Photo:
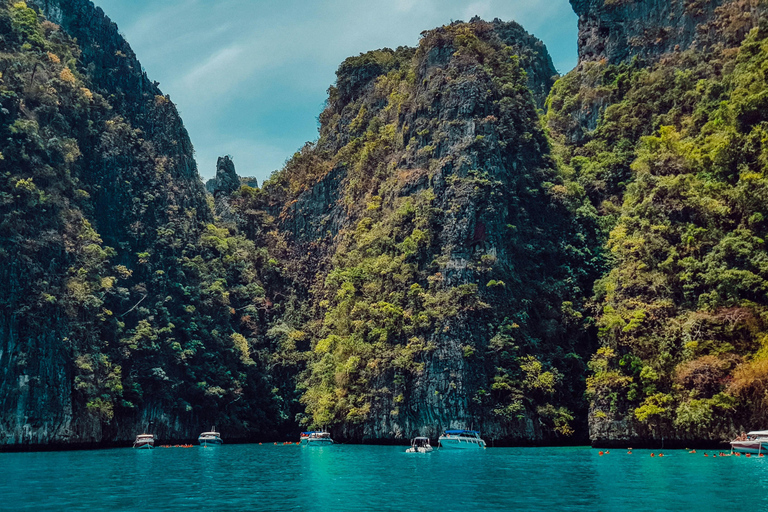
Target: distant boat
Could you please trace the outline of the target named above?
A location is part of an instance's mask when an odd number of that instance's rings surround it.
[[[406,450],[406,453],[428,453],[434,451],[430,443],[429,438],[425,437],[415,437],[411,442],[411,447]]]
[[[472,430],[446,430],[444,434],[439,437],[439,444],[442,448],[449,449],[471,449],[486,448],[486,442],[480,438],[479,432]]]
[[[330,445],[334,444],[334,443],[330,436],[330,433],[323,431],[312,431],[308,432],[302,432],[300,438],[300,444],[308,446],[323,446]]]
[[[155,440],[154,435],[150,434],[141,434],[136,437],[132,448],[141,449],[153,449]]]
[[[768,431],[752,431],[730,442],[732,449],[732,451],[742,453],[751,453],[760,454],[768,452]]]
[[[204,447],[222,445],[223,441],[219,433],[215,431],[215,427],[211,427],[211,431],[201,433],[198,439],[200,445]]]

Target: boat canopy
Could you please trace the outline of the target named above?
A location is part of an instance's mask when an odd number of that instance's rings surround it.
[[[137,439],[146,439],[153,438],[155,437],[151,434],[139,434],[141,435],[137,435]]]
[[[445,433],[448,434],[461,434],[465,433],[468,434],[479,434],[479,432],[478,431],[470,430],[446,430]]]
[[[764,437],[768,437],[768,430],[763,430],[765,431],[752,431],[747,433],[748,436],[755,436]]]
[[[204,432],[199,435],[201,436],[217,436],[217,438],[220,434],[217,432]]]

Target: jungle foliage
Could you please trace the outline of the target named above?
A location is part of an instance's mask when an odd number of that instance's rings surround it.
[[[631,417],[642,431],[700,439],[714,438],[766,421],[766,356],[768,271],[766,245],[766,176],[768,128],[765,64],[768,56],[768,31],[764,25],[754,29],[739,47],[708,52],[690,51],[669,55],[648,66],[637,59],[627,64],[586,63],[560,80],[553,89],[546,118],[565,175],[568,200],[574,205],[588,205],[597,211],[606,247],[608,271],[594,286],[601,347],[591,360],[587,389],[595,419]]]
[[[158,408],[185,424],[207,424],[218,418],[241,436],[272,433],[288,418],[282,396],[267,374],[274,362],[265,326],[277,308],[266,289],[279,289],[280,268],[268,255],[268,249],[232,230],[209,222],[210,205],[189,203],[183,183],[167,172],[173,158],[157,149],[148,135],[132,126],[109,102],[109,91],[99,91],[81,65],[79,48],[65,32],[22,2],[0,2],[0,170],[0,271],[3,339],[8,343],[3,365],[20,374],[46,374],[46,364],[64,372],[72,384],[74,415],[87,414],[102,422],[105,432],[114,432],[116,418],[135,419],[141,410]],[[171,101],[159,95],[149,116],[161,117]],[[14,400],[14,391],[7,391],[6,400]]]
[[[343,219],[310,236],[292,232],[299,247],[291,257],[304,263],[293,267],[292,275],[310,294],[292,327],[307,347],[307,368],[296,380],[306,411],[298,417],[309,427],[342,427],[350,437],[374,436],[369,426],[377,422],[417,426],[431,403],[446,403],[459,386],[475,425],[493,425],[503,435],[523,438],[524,422],[532,419],[538,435],[549,439],[574,433],[574,410],[583,418],[583,373],[591,350],[588,319],[581,313],[584,291],[590,289],[600,259],[587,242],[597,238],[595,225],[584,230],[563,202],[563,183],[552,160],[518,50],[497,34],[517,34],[518,25],[472,21],[425,32],[418,48],[383,49],[348,59],[339,67],[337,84],[329,90],[329,105],[321,115],[320,140],[303,148],[256,193],[238,194],[238,212],[256,211],[261,201],[272,205],[283,226],[292,226],[315,189],[324,189],[333,176],[343,176],[330,205]],[[456,370],[446,375],[439,360],[453,359]],[[426,389],[434,389],[435,396],[425,396]]]
[[[167,96],[150,97],[139,128],[126,110],[141,92],[100,90],[93,72],[119,82],[119,71],[85,66],[77,42],[22,1],[0,1],[0,287],[0,335],[7,344],[0,361],[16,377],[64,372],[75,412],[101,424],[108,435],[151,408],[185,424],[216,421],[243,437],[294,431],[297,426],[326,427],[358,440],[457,416],[506,440],[547,441],[586,436],[587,407],[592,422],[629,419],[642,434],[708,438],[768,420],[768,251],[768,152],[768,26],[756,27],[741,45],[674,52],[655,61],[586,62],[554,83],[543,113],[537,95],[552,84],[547,53],[515,23],[458,22],[423,33],[418,48],[379,49],[343,61],[320,119],[320,139],[303,147],[259,189],[246,186],[227,197],[196,199],[179,158],[188,142],[182,126],[168,126],[172,104]],[[18,390],[11,385],[2,402],[11,410]],[[43,397],[44,378],[30,381]]]

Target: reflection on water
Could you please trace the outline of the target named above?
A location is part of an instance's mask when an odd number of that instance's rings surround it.
[[[531,448],[466,451],[438,450],[428,454],[407,454],[403,447],[337,445],[318,447],[271,445],[228,445],[212,448],[157,448],[153,450],[121,449],[73,452],[0,454],[0,510],[262,510],[423,510],[427,511],[478,510],[606,510],[729,510],[737,503],[740,511],[768,510],[768,458],[715,458],[679,451],[665,452],[665,458],[650,457],[650,451],[636,450],[631,455],[620,449],[603,456],[588,448]]]

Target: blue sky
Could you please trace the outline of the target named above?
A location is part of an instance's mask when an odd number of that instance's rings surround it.
[[[194,144],[201,176],[205,179],[213,176],[218,155],[232,154],[239,175],[257,177],[260,183],[306,142],[317,138],[317,119],[338,66],[346,57],[382,47],[416,46],[421,32],[459,19],[467,21],[476,14],[485,19],[515,20],[546,43],[557,69],[563,74],[575,66],[577,58],[577,19],[567,0],[399,0],[379,1],[357,0],[328,0],[312,2],[301,0],[94,0],[120,28],[152,80],[160,81],[160,87],[177,105]]]

